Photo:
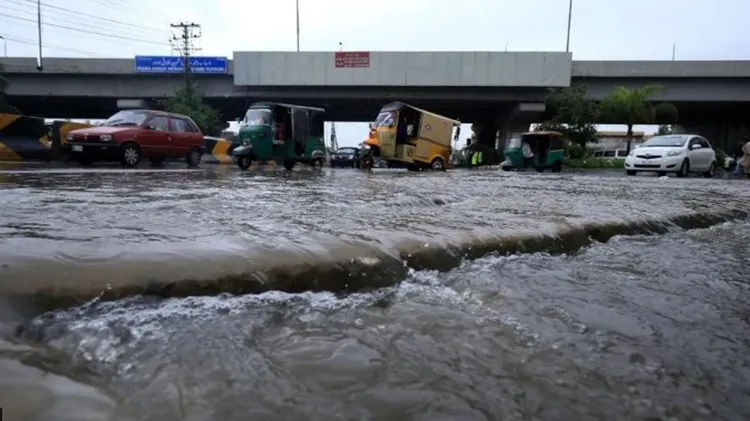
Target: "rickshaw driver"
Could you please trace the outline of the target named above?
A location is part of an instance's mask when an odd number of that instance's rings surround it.
[[[534,157],[534,154],[529,144],[525,139],[522,144],[522,151],[524,159],[526,162],[526,166],[530,166],[531,163]]]

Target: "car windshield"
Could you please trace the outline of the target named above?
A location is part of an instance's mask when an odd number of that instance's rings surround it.
[[[392,111],[382,111],[378,116],[374,124],[374,127],[385,127],[394,126],[395,122],[396,113]]]
[[[522,136],[518,135],[511,137],[508,141],[506,145],[507,148],[520,148],[522,145]]]
[[[688,137],[682,136],[675,136],[671,135],[669,136],[656,136],[641,144],[640,147],[683,147]]]
[[[352,148],[342,148],[338,150],[337,149],[336,154],[343,155],[354,155],[356,151],[356,149]]]
[[[149,112],[145,111],[120,111],[112,116],[103,123],[101,124],[104,126],[140,126],[146,119],[149,116]]]
[[[246,114],[243,123],[249,126],[270,125],[272,120],[272,114],[271,110],[267,109],[249,109]]]

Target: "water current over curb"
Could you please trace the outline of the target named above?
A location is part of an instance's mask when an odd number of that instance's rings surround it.
[[[214,278],[186,278],[167,281],[156,281],[144,279],[140,282],[110,284],[104,289],[88,283],[70,284],[63,286],[51,285],[16,295],[21,301],[28,302],[37,310],[43,311],[79,305],[93,299],[107,301],[136,295],[155,296],[162,298],[215,295],[222,293],[240,294],[259,293],[274,290],[292,293],[308,291],[325,291],[345,293],[389,286],[403,280],[409,269],[447,271],[460,265],[464,259],[475,259],[491,254],[533,253],[537,252],[570,253],[587,246],[593,241],[605,242],[617,235],[640,235],[663,234],[672,229],[699,229],[734,220],[746,218],[750,215],[747,211],[736,209],[716,212],[682,214],[665,218],[636,221],[567,225],[552,233],[542,234],[531,233],[508,236],[490,236],[453,244],[433,245],[429,243],[403,245],[392,253],[378,248],[361,246],[343,253],[344,259],[318,259],[306,263],[267,265]]]

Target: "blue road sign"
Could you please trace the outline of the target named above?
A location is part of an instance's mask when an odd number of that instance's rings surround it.
[[[134,60],[134,69],[136,73],[147,73],[170,74],[181,73],[184,71],[183,58],[178,56],[136,56]],[[228,59],[225,57],[190,57],[191,72],[197,74],[228,74]]]

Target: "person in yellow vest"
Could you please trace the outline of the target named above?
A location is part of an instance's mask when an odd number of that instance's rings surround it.
[[[477,166],[482,165],[483,159],[483,155],[482,151],[475,151],[472,156],[472,163],[471,161],[472,166]]]

